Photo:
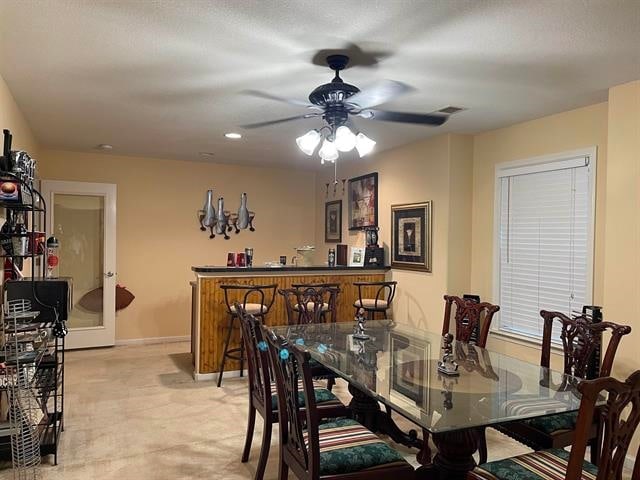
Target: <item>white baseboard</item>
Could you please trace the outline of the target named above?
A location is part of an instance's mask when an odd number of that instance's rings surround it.
[[[194,379],[196,382],[205,381],[213,381],[211,380],[217,381],[219,376],[218,372],[213,373],[203,373],[205,374],[198,373],[194,373]],[[236,378],[240,377],[240,373],[239,369],[234,371],[224,371],[223,383],[224,385],[224,380],[231,378]],[[248,374],[245,369],[245,378]]]
[[[115,346],[140,345],[145,345],[158,344],[169,343],[186,342],[190,341],[191,337],[190,334],[186,336],[178,336],[156,337],[152,337],[133,339],[126,339],[116,340]]]

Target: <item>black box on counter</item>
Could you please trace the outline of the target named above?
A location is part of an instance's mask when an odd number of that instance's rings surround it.
[[[73,283],[71,277],[64,277],[48,279],[37,278],[32,281],[29,277],[19,280],[9,280],[5,282],[5,288],[7,300],[24,299],[31,301],[31,306],[32,310],[39,311],[38,321],[46,322],[55,320],[55,313],[53,309],[55,308],[60,320],[67,320],[72,306]]]

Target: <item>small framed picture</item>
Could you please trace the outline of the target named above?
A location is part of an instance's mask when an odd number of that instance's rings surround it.
[[[392,227],[391,264],[393,268],[432,272],[431,258],[432,254],[432,201],[412,204],[392,205],[391,210],[392,215],[391,222]]]
[[[325,205],[325,242],[329,243],[332,242],[340,243],[342,240],[342,200],[337,200],[335,201],[327,202]]]
[[[376,172],[350,179],[349,178],[348,191],[349,213],[349,230],[360,230],[366,227],[378,225],[378,173]]]
[[[364,261],[365,249],[361,247],[349,247],[349,266],[354,267],[360,267],[364,266]]]

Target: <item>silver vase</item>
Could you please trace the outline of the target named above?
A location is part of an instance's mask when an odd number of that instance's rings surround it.
[[[247,194],[242,192],[240,206],[238,210],[237,228],[242,229],[246,229],[249,225],[249,212],[247,206]]]
[[[215,209],[213,205],[213,190],[207,190],[206,200],[203,208],[204,212],[204,216],[202,220],[202,226],[210,228],[214,226],[216,222],[216,213]]]
[[[224,200],[222,196],[218,200],[218,210],[216,219],[215,230],[217,234],[226,234],[227,222],[227,218],[224,213]]]

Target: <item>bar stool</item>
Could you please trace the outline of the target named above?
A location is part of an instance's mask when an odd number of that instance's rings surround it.
[[[228,358],[240,361],[240,376],[243,377],[245,355],[244,348],[244,343],[241,338],[239,347],[229,348],[232,334],[237,319],[239,314],[234,304],[236,302],[241,305],[246,313],[258,317],[264,323],[265,317],[269,312],[274,302],[277,284],[270,285],[219,285],[224,292],[225,302],[229,319],[226,338],[224,345],[223,353],[217,386],[221,386],[226,360]],[[232,292],[234,293],[233,298],[230,298]],[[268,298],[268,302],[264,301]]]
[[[318,323],[314,321],[310,322],[309,320],[316,308],[315,303],[319,303],[319,320],[323,322],[327,322],[327,316],[330,316],[331,323],[337,322],[337,301],[340,290],[340,284],[336,283],[308,283],[306,284],[292,284],[292,288],[298,291],[296,298],[297,302],[293,307],[299,314],[298,323]]]
[[[360,308],[364,309],[367,313],[368,320],[375,320],[376,313],[382,313],[383,318],[386,317],[386,312],[391,306],[396,291],[397,281],[390,281],[388,282],[354,282],[354,286],[358,287],[358,298],[353,305],[357,314]],[[363,298],[363,288],[369,288],[369,290],[377,288],[374,298]]]

